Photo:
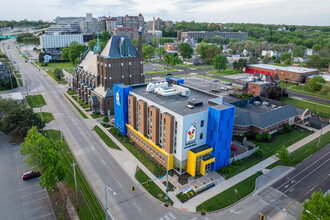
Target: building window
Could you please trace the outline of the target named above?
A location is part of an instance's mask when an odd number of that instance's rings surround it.
[[[200,139],[203,139],[203,133],[200,133]]]
[[[158,152],[156,152],[156,156],[158,156]]]
[[[153,153],[155,153],[155,150],[153,148]]]
[[[163,161],[165,161],[165,157],[163,157]]]
[[[201,120],[200,125],[200,127],[204,127],[204,120]]]

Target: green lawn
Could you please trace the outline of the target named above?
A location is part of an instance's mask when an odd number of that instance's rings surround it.
[[[314,103],[312,103],[301,100],[291,98],[287,97],[285,97],[281,100],[284,102],[290,104],[299,108],[304,109],[308,108],[309,109],[314,113],[319,115],[322,116],[330,117],[330,105],[326,104],[325,103],[321,105],[312,101],[310,101]]]
[[[103,208],[85,178],[79,167],[79,163],[76,167],[76,174],[78,194],[78,203],[76,202],[75,193],[75,187],[72,164],[75,160],[69,148],[65,141],[63,145],[64,150],[59,151],[64,163],[68,170],[67,176],[65,178],[64,182],[71,193],[72,200],[75,207],[75,211],[76,211],[80,219],[84,219],[88,220],[92,219],[96,220],[101,219],[105,219],[105,213]],[[51,139],[54,141],[61,140],[60,131],[54,130],[45,130],[46,137]],[[61,210],[56,209],[56,205],[55,208],[58,217],[61,216],[62,212]],[[52,190],[50,190],[50,196],[52,196]]]
[[[218,79],[219,81],[226,81],[232,83],[232,81],[223,79],[219,79],[220,78],[205,75],[201,74],[197,74],[198,76],[203,77],[214,79]]]
[[[68,62],[52,63],[48,63],[48,66],[41,66],[41,63],[39,62],[35,62],[38,66],[44,69],[53,69],[57,68],[62,69],[71,69],[76,68],[76,65],[71,63],[72,62]]]
[[[24,59],[29,60],[29,59],[26,55],[22,55]]]
[[[163,202],[165,202],[171,205],[173,205],[173,202],[169,197],[168,200],[165,199],[166,195],[153,181],[151,181],[149,186],[148,187],[146,183],[148,179],[149,180],[151,179],[140,169],[136,172],[135,176],[137,180],[141,183],[145,183],[141,185],[155,198]],[[157,196],[161,194],[161,197]]]
[[[226,207],[238,201],[251,193],[255,188],[255,182],[257,177],[261,175],[261,172],[257,173],[259,174],[255,174],[249,177],[237,184],[220,193],[206,201],[197,206],[196,209],[197,212],[205,211],[206,212],[215,211]],[[237,194],[235,193],[235,189],[237,190]]]
[[[46,112],[42,112],[41,115],[42,113],[42,118],[44,122],[45,120],[45,123],[49,123],[50,122],[54,119],[51,113]],[[40,113],[38,113],[37,112],[37,116],[40,120]]]
[[[79,103],[79,105],[83,107],[85,110],[85,108],[89,108],[89,105],[83,101],[83,100],[78,98],[78,96],[72,96],[73,99],[78,103]]]
[[[177,72],[180,70],[170,67],[165,68],[167,69],[156,71],[151,71],[143,73],[146,75],[158,74],[165,73],[173,72]]]
[[[101,114],[91,114],[92,118],[97,119],[97,118],[101,118]]]
[[[191,69],[201,69],[214,68],[214,66],[212,65],[201,65],[195,66],[182,64],[178,64],[175,66]]]
[[[304,94],[308,95],[322,98],[327,99],[328,99],[325,94],[324,96],[321,92],[322,91],[316,91],[309,89],[308,85],[299,85],[297,86],[295,85],[289,88],[287,88],[287,90],[295,92]],[[329,86],[328,84],[327,86]]]
[[[73,90],[69,90],[66,92],[70,95],[76,95],[78,93]]]
[[[214,70],[206,71],[206,73],[213,74],[220,76],[226,76],[236,74],[242,73],[243,72],[239,70],[229,69],[224,69],[226,70],[222,70],[219,72],[218,70]]]
[[[118,150],[121,150],[113,141],[100,127],[96,125],[95,127],[94,125],[94,130],[104,142],[105,144],[111,148]]]
[[[49,73],[47,74],[49,75],[59,84],[67,84],[68,82],[63,79],[62,78],[62,82],[61,79],[56,76],[53,72],[53,70],[49,70],[45,72]]]
[[[316,139],[306,144],[300,148],[290,154],[291,158],[291,161],[287,164],[284,165],[289,166],[294,166],[303,161],[304,159],[313,154],[325,146],[330,143],[330,131],[321,136],[321,139],[320,144],[318,149],[317,146],[319,138]],[[281,163],[278,161],[274,163],[267,167],[267,169],[271,169],[275,167]]]
[[[232,172],[228,174],[227,173],[226,179],[228,179],[233,176],[234,176],[247,169],[255,165],[269,157],[275,154],[278,149],[282,146],[284,145],[287,147],[291,145],[308,136],[309,135],[307,132],[298,130],[299,129],[295,129],[291,131],[292,132],[282,134],[278,134],[277,139],[274,141],[270,143],[266,142],[260,142],[253,140],[250,141],[252,142],[259,146],[259,148],[263,153],[262,157],[259,157],[255,155],[251,155],[251,156],[247,158],[242,160],[242,164],[238,166],[230,165],[227,167],[232,168]],[[218,170],[217,172],[223,175],[224,174],[223,169]]]
[[[17,79],[18,82],[21,87],[23,87],[23,80],[21,79]]]
[[[77,110],[81,115],[81,116],[86,119],[89,117],[85,115],[79,108],[80,107],[78,107],[72,102],[70,98],[68,98],[65,94],[66,97],[70,102]]]
[[[74,72],[74,69],[66,69],[64,70],[71,74],[75,73]]]
[[[40,105],[42,106],[46,104],[46,102],[45,102],[43,97],[41,96],[43,95],[29,95],[25,97],[30,107],[33,108],[40,107]]]

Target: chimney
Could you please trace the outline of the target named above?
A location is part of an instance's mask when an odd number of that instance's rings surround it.
[[[143,31],[141,26],[138,31],[138,55],[142,58],[143,58],[142,53],[142,35]]]
[[[155,33],[155,17],[153,17],[153,30],[152,34],[154,37]]]

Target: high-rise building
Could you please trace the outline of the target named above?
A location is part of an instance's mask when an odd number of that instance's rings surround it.
[[[67,47],[69,46],[71,42],[75,41],[79,43],[79,44],[83,44],[84,43],[82,34],[62,34],[54,33],[56,34],[51,34],[47,33],[49,34],[44,34],[40,36],[40,43],[42,48],[49,49]]]

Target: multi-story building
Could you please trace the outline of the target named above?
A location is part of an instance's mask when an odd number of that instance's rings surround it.
[[[181,32],[180,34],[181,38],[179,39],[180,41],[185,38],[192,38],[197,42],[199,38],[211,38],[217,36],[224,37],[222,38],[229,39],[236,38],[240,41],[244,41],[248,35],[248,33],[244,32],[221,32],[217,31],[213,32],[205,31],[193,31],[183,32],[179,31]]]
[[[10,68],[6,63],[2,62],[0,62],[0,87],[2,82],[5,83],[7,83],[9,80],[9,74],[11,73],[11,69]]]
[[[73,88],[78,92],[79,98],[88,103],[91,111],[95,113],[110,115],[114,114],[114,97],[113,88],[114,84],[122,82],[128,85],[142,83],[144,83],[142,44],[142,34],[141,32],[138,43],[138,51],[133,45],[127,36],[113,36],[108,42],[102,52],[99,41],[93,51],[87,51],[82,57],[73,76]]]
[[[118,36],[117,35],[121,36],[119,35],[124,35],[130,38],[130,40],[137,39],[138,37],[138,30],[134,28],[122,27],[118,27],[113,31],[113,35],[114,35]]]
[[[280,82],[277,75],[271,76],[267,75],[263,75],[259,73],[257,73],[252,76],[244,78],[239,78],[235,80],[232,85],[236,91],[247,93],[256,96],[263,94],[270,88],[273,87],[278,87]]]
[[[75,41],[79,43],[79,44],[83,44],[84,43],[82,34],[42,34],[44,35],[40,35],[40,41],[41,47],[46,49],[58,48],[67,47],[69,46],[71,42]]]
[[[285,67],[271,65],[265,64],[250,64],[245,68],[245,72],[247,73],[256,74],[254,73],[259,73],[272,76],[277,75],[280,81],[286,81],[294,83],[304,83],[307,76],[314,75],[319,73],[317,69],[313,69],[300,67],[295,67],[291,66]]]
[[[164,82],[128,86],[123,84],[115,84],[113,91],[115,98],[114,102],[115,108],[115,126],[122,134],[127,136],[146,152],[156,159],[156,161],[169,170],[174,169],[180,174],[187,172],[194,177],[200,172],[203,176],[208,169],[217,170],[229,164],[235,107],[222,101],[222,98],[206,92],[183,85],[184,81],[175,77],[170,77]]]
[[[106,19],[98,19],[94,18],[91,20],[85,20],[80,22],[80,29],[82,33],[100,33],[104,31],[105,31],[106,27]]]
[[[106,31],[108,31],[110,33],[114,31],[117,27],[118,26],[118,22],[116,17],[114,17],[106,19]]]
[[[262,97],[257,96],[251,98],[238,101],[229,104],[236,106],[234,123],[233,130],[233,135],[243,135],[247,132],[251,131],[261,135],[265,133],[269,133],[272,134],[283,128],[284,125],[287,124],[291,126],[297,124],[308,124],[312,113],[308,109],[304,110],[295,107],[289,104],[284,103],[270,99]]]
[[[80,33],[80,26],[78,22],[74,22],[72,23],[62,24],[52,25],[48,28],[47,33],[48,34],[54,34],[56,33],[61,34],[65,34]]]
[[[123,26],[123,27],[130,28],[136,28],[134,29],[139,30],[141,28],[143,31],[144,27],[144,18],[141,13],[137,16],[127,16],[129,15],[124,16],[122,20]]]

